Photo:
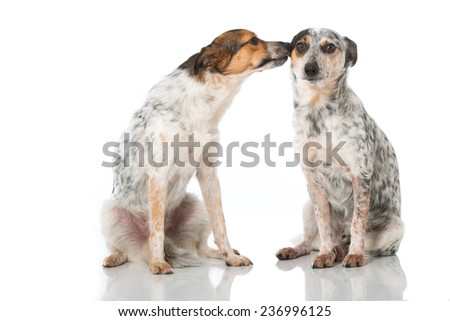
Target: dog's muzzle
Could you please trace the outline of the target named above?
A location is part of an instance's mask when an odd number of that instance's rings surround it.
[[[261,62],[259,66],[256,68],[260,68],[270,63],[271,63],[271,67],[277,67],[283,65],[289,57],[291,49],[291,45],[289,43],[279,42],[268,42],[267,45],[268,46],[269,56]]]

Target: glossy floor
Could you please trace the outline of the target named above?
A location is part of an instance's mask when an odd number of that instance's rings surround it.
[[[281,293],[286,293],[286,289],[295,288],[296,296],[309,300],[402,300],[407,284],[406,277],[397,256],[384,257],[371,259],[365,267],[353,269],[346,269],[340,265],[327,269],[311,269],[311,260],[317,253],[289,261],[278,261],[273,268],[280,274],[284,274],[283,282],[278,282],[267,275],[261,279],[261,290],[270,286],[270,291],[264,292],[264,298],[268,300],[279,299]],[[151,275],[146,264],[134,263],[129,263],[113,269],[103,269],[107,279],[103,300],[166,300],[170,301],[187,300],[191,301],[230,300],[234,288],[242,289],[238,296],[243,298],[254,295],[258,288],[249,288],[242,290],[245,278],[257,273],[257,267],[232,267],[220,266],[176,269],[174,274],[166,276]]]
[[[369,300],[446,301],[450,299],[450,277],[442,268],[448,264],[448,256],[443,255],[438,243],[433,243],[433,237],[437,240],[445,239],[445,235],[437,233],[426,234],[428,223],[423,222],[423,235],[417,233],[418,229],[410,223],[397,255],[385,257],[368,257],[365,266],[358,268],[344,268],[341,264],[325,269],[312,269],[311,264],[318,251],[291,261],[279,261],[274,254],[281,248],[298,244],[301,238],[301,215],[290,215],[280,211],[277,215],[270,213],[263,213],[263,207],[259,215],[226,215],[228,234],[232,246],[251,259],[254,265],[250,267],[227,267],[224,262],[218,261],[216,265],[192,268],[174,269],[174,274],[166,276],[152,275],[146,264],[128,263],[119,267],[104,270],[100,264],[103,256],[108,255],[101,234],[97,232],[90,244],[102,245],[98,250],[92,266],[97,272],[96,280],[100,280],[97,296],[98,300],[229,300],[233,302],[269,302],[311,300]],[[241,203],[230,209],[229,213],[239,213],[238,205],[242,207],[254,205]],[[407,212],[415,213],[413,209],[406,208]]]
[[[256,302],[260,300],[271,302],[282,300],[407,300],[422,297],[424,285],[421,280],[428,284],[426,279],[414,269],[418,267],[408,249],[415,243],[407,238],[397,255],[385,257],[368,257],[366,266],[358,268],[344,268],[339,262],[331,268],[323,269],[311,269],[311,263],[318,252],[313,252],[309,255],[288,261],[279,261],[274,255],[279,248],[299,243],[301,235],[290,237],[295,234],[296,226],[287,226],[281,221],[270,220],[271,216],[261,215],[257,216],[238,216],[229,216],[227,222],[231,243],[244,255],[248,256],[255,265],[248,267],[227,267],[224,262],[219,260],[212,266],[175,269],[172,275],[161,276],[151,274],[146,263],[128,263],[115,268],[102,268],[97,264],[102,282],[99,300],[189,300],[194,301],[227,300],[241,302]],[[403,266],[407,267],[406,274]]]

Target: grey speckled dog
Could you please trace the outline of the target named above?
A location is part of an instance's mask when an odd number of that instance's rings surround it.
[[[355,267],[364,265],[366,253],[370,255],[391,255],[397,252],[404,233],[404,226],[400,216],[400,191],[398,167],[395,152],[387,137],[367,113],[358,97],[347,85],[347,70],[357,62],[357,48],[354,42],[329,29],[306,29],[295,36],[292,41],[291,66],[293,74],[295,146],[301,150],[304,146],[310,146],[307,158],[301,165],[306,177],[311,200],[307,202],[304,208],[304,239],[298,246],[280,249],[276,255],[280,260],[293,259],[319,249],[319,255],[314,259],[313,268],[329,267],[342,260],[345,267]],[[331,148],[338,151],[339,157],[330,159],[327,155]],[[318,146],[327,146],[327,150]]]

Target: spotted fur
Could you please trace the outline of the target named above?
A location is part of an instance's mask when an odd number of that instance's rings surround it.
[[[251,261],[231,248],[227,236],[221,202],[220,186],[215,167],[205,166],[203,148],[206,144],[219,141],[218,123],[245,79],[253,73],[282,65],[288,58],[290,45],[282,42],[266,42],[260,39],[252,32],[245,30],[233,30],[220,35],[213,42],[191,57],[152,88],[142,108],[135,112],[122,138],[118,152],[121,156],[118,166],[114,168],[114,185],[112,199],[106,202],[102,211],[102,222],[104,234],[113,254],[105,259],[104,266],[111,267],[130,261],[147,261],[152,272],[158,274],[172,273],[171,267],[191,266],[206,263],[198,257],[223,258],[230,266],[250,265]],[[186,193],[186,187],[193,175],[197,176],[203,195],[204,203]],[[181,148],[177,158],[171,144],[176,140],[187,143],[191,134],[199,148],[192,149]],[[218,250],[210,249],[206,242],[212,228]]]
[[[313,141],[325,147],[327,135],[332,138],[332,148],[345,141],[339,152],[344,164],[338,163],[335,158],[331,163],[327,161],[324,149],[310,151],[311,162],[322,161],[321,165],[313,167],[301,164],[307,180],[310,199],[303,210],[304,226],[304,240],[294,248],[282,248],[277,254],[278,259],[292,259],[309,253],[313,250],[321,250],[313,263],[313,268],[332,267],[338,258],[336,247],[344,250],[347,254],[343,260],[343,265],[347,267],[364,266],[364,255],[390,255],[397,252],[404,233],[404,227],[400,215],[400,189],[398,165],[395,152],[387,137],[365,110],[362,103],[356,95],[347,85],[348,69],[357,62],[357,47],[353,41],[328,29],[306,29],[295,36],[292,41],[291,66],[293,77],[295,146],[301,150],[304,145]]]

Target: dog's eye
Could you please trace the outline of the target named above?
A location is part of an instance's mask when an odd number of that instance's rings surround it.
[[[335,48],[336,49],[335,45],[331,44],[327,44],[325,47],[325,52],[330,53],[334,52]]]
[[[297,46],[298,51],[301,52],[301,53],[306,51],[308,47],[308,46],[305,42],[301,41],[302,42],[297,43],[296,48]]]
[[[248,41],[249,44],[256,45],[259,43],[259,39],[256,37],[254,37]]]

